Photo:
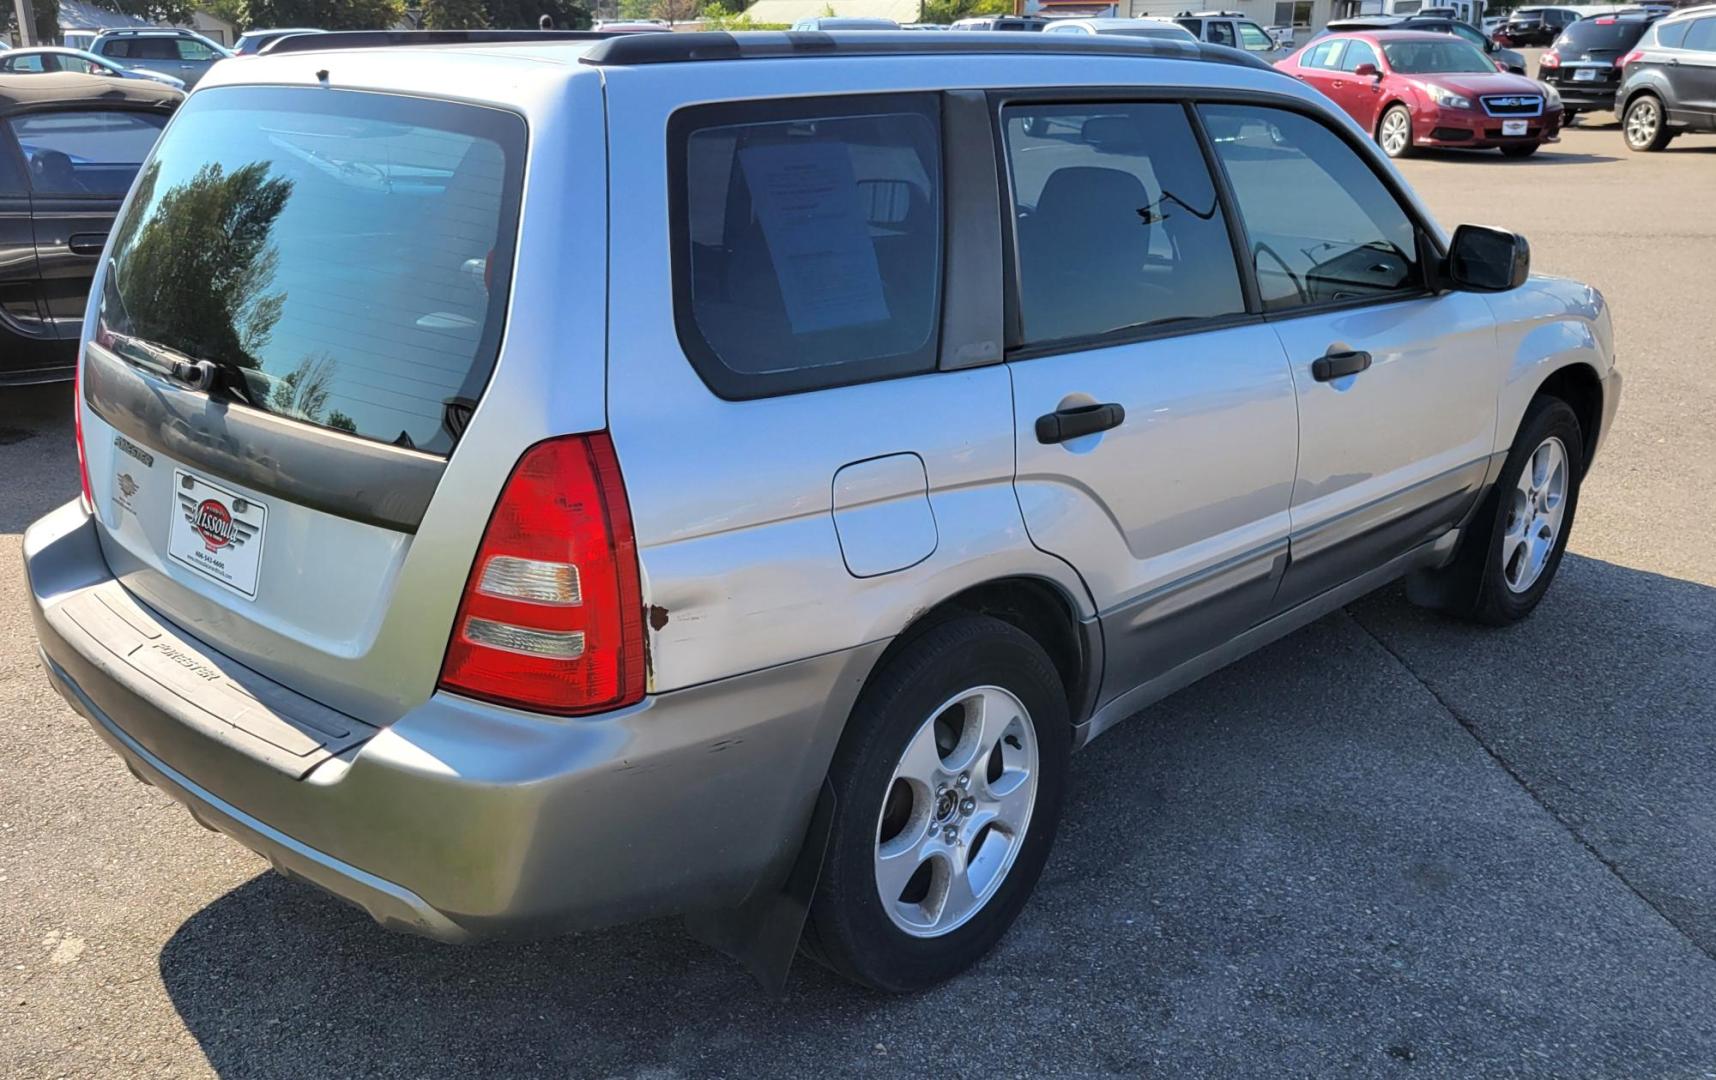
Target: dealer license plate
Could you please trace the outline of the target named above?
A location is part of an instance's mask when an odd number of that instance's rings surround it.
[[[175,561],[247,598],[255,599],[267,514],[265,505],[234,493],[186,471],[175,469],[168,553]]]
[[[1597,81],[1599,74],[1598,70],[1593,68],[1577,69],[1573,76],[1574,81],[1579,82]]]
[[[1502,124],[1502,135],[1507,136],[1523,136],[1527,134],[1529,124],[1524,120],[1504,120]]]

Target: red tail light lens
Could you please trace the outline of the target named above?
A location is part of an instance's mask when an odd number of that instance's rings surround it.
[[[81,382],[83,363],[80,358],[74,378],[74,395],[73,400],[74,422],[74,433],[81,488],[80,499],[86,512],[94,514],[94,505],[92,487],[86,458],[84,434],[81,417],[83,398],[81,391]]]
[[[1558,68],[1560,63],[1560,58],[1554,51],[1544,52],[1540,59],[1540,67],[1547,68]]]
[[[1623,55],[1615,61],[1615,68],[1620,69],[1631,63],[1642,59],[1645,55],[1643,50],[1635,49]]]
[[[645,691],[645,644],[635,541],[617,458],[607,433],[551,439],[528,450],[510,475],[487,527],[462,597],[439,682],[440,688],[499,704],[556,715],[581,715],[620,707],[640,701]]]

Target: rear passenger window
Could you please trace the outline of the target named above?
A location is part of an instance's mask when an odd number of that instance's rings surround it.
[[[749,398],[931,370],[934,366],[940,303],[942,236],[939,115],[932,95],[903,95],[872,98],[711,106],[681,111],[670,126],[670,144],[678,158],[674,173],[675,295],[681,342],[707,384],[725,398]]]
[[[1024,345],[1093,338],[1170,323],[1244,313],[1244,298],[1227,227],[1200,147],[1180,104],[1012,105],[1002,112],[1014,209],[1020,314]]]
[[[1704,52],[1716,52],[1716,17],[1699,19],[1691,23],[1682,42],[1682,47],[1688,50]]]
[[[1655,26],[1650,33],[1654,33],[1656,44],[1664,48],[1679,48],[1683,45],[1690,22],[1681,22]]]
[[[167,118],[151,113],[114,111],[70,110],[22,114],[7,121],[24,154],[32,190],[39,195],[124,196],[153,146]]]
[[[1374,66],[1380,66],[1375,52],[1370,45],[1362,41],[1351,40],[1340,62],[1339,69],[1348,72],[1355,72],[1361,64],[1370,64]]]
[[[1340,38],[1315,45],[1301,62],[1300,67],[1320,69],[1336,69],[1345,41]]]
[[[1199,107],[1232,191],[1246,232],[1264,309],[1272,311],[1415,291],[1420,287],[1414,223],[1371,167],[1335,133],[1310,117],[1280,109],[1240,105],[1204,105]]]

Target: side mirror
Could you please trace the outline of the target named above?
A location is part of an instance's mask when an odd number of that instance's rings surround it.
[[[1517,288],[1525,283],[1530,273],[1530,248],[1525,238],[1514,233],[1489,227],[1465,224],[1456,228],[1448,254],[1445,270],[1446,281],[1455,289],[1476,292],[1502,292]]]
[[[1380,72],[1378,68],[1375,64],[1366,62],[1357,65],[1353,73],[1356,77],[1367,77],[1380,78]]]

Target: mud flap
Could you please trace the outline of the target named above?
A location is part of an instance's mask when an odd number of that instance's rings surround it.
[[[692,936],[741,963],[767,993],[778,998],[783,996],[822,868],[831,833],[836,798],[831,783],[824,778],[801,849],[780,887],[753,897],[737,908],[689,915],[683,920]]]

